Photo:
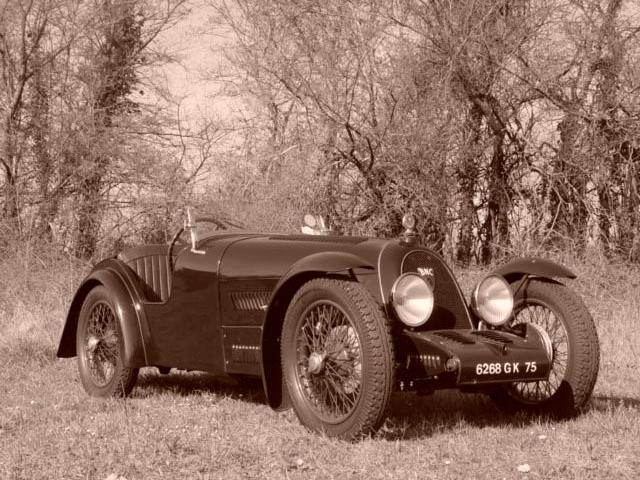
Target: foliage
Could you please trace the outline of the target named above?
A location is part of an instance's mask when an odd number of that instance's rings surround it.
[[[262,136],[262,143],[251,147],[257,166],[254,176],[265,176],[264,163],[277,170],[280,157],[271,152],[300,152],[310,171],[307,178],[315,194],[301,199],[306,205],[329,216],[333,224],[345,232],[389,236],[399,234],[401,213],[412,209],[422,220],[421,239],[462,262],[489,262],[515,250],[528,251],[562,245],[583,253],[594,245],[612,256],[638,261],[640,198],[638,191],[638,91],[636,87],[640,43],[637,6],[626,0],[575,1],[571,0],[488,0],[469,2],[403,0],[389,3],[372,0],[296,2],[285,0],[255,3],[243,0],[212,1],[218,15],[216,22],[233,32],[237,44],[228,52],[236,77],[235,88],[252,101],[246,107],[256,119],[249,134]]]
[[[178,102],[152,78],[169,57],[158,49],[157,37],[184,16],[187,0],[93,0],[88,2],[3,0],[0,4],[0,140],[2,224],[22,236],[50,238],[80,258],[98,257],[123,244],[141,240],[164,241],[186,203],[266,229],[291,230],[307,209],[326,215],[335,229],[345,233],[395,237],[402,231],[401,216],[411,210],[419,217],[421,240],[463,264],[495,262],[506,255],[570,248],[583,255],[595,248],[611,258],[640,262],[640,197],[639,102],[640,12],[633,0],[482,0],[476,1],[284,0],[193,0],[194,10],[207,1],[214,10],[208,30],[227,38],[226,63],[208,74],[237,113],[200,121],[184,117]]]
[[[150,47],[157,36],[182,14],[185,0],[94,0],[87,2],[72,2],[65,0],[27,1],[5,0],[0,5],[0,83],[0,160],[4,170],[2,186],[2,223],[10,231],[25,238],[39,237],[57,241],[61,247],[84,259],[104,254],[116,238],[126,242],[131,225],[142,211],[151,215],[168,208],[189,192],[189,172],[183,164],[181,133],[190,134],[162,111],[165,107],[152,87],[143,83],[151,67],[166,58],[162,52]],[[142,194],[144,200],[139,203],[136,194]]]

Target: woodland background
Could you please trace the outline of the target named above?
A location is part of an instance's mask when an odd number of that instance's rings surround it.
[[[165,241],[180,222],[186,204],[205,214],[236,218],[259,228],[286,230],[296,228],[303,211],[325,214],[336,229],[348,234],[398,236],[403,212],[412,211],[418,216],[421,239],[460,264],[496,262],[506,255],[568,250],[578,256],[594,249],[609,259],[640,262],[640,12],[636,0],[271,0],[265,3],[246,0],[0,0],[0,181],[2,249],[15,241],[51,241],[56,248],[88,261],[137,241]],[[168,87],[165,67],[181,59],[167,44],[167,32],[201,10],[207,17],[189,41],[209,44],[221,62],[198,75],[217,88],[208,101],[221,107],[207,117],[188,117],[181,97]]]
[[[0,479],[73,479],[418,478],[637,479],[640,468],[640,333],[640,135],[640,8],[638,0],[268,0],[0,0],[0,446]],[[600,345],[600,373],[588,410],[568,421],[501,413],[485,396],[445,391],[426,397],[395,393],[387,422],[374,437],[352,444],[307,432],[292,412],[277,413],[267,406],[260,385],[237,384],[199,372],[174,371],[162,377],[153,366],[143,369],[131,397],[107,400],[88,397],[78,381],[75,359],[59,360],[55,353],[72,296],[93,261],[139,241],[162,242],[174,233],[188,204],[204,215],[232,218],[258,229],[297,231],[303,211],[322,213],[342,232],[396,237],[401,231],[400,218],[407,209],[417,213],[422,240],[446,254],[465,293],[506,256],[535,253],[563,263],[578,274],[568,285],[583,298],[597,325]]]

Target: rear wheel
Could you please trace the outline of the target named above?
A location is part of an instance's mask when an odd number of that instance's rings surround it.
[[[374,432],[384,421],[393,385],[393,346],[386,319],[379,306],[365,288],[358,283],[317,278],[303,285],[295,296],[287,312],[282,330],[281,355],[283,374],[294,409],[301,422],[310,429],[336,437],[351,439]]]
[[[517,290],[515,296],[513,325],[524,323],[535,324],[546,332],[551,341],[553,354],[550,374],[548,380],[532,382],[516,382],[499,388],[490,394],[493,400],[502,408],[510,412],[522,410],[562,417],[574,415],[584,406],[591,396],[597,377],[599,365],[599,347],[597,333],[592,317],[579,297],[564,285],[541,280],[526,280],[524,288],[511,287]]]
[[[90,395],[99,397],[124,396],[130,393],[137,379],[138,369],[124,366],[122,334],[111,299],[103,286],[98,286],[89,292],[82,306],[79,317],[76,339],[76,348],[80,378],[85,389]]]

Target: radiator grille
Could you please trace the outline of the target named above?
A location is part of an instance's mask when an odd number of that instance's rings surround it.
[[[439,256],[433,252],[417,250],[407,254],[402,263],[402,273],[413,272],[418,272],[418,268],[431,268],[433,272],[435,283],[434,291],[435,301],[434,311],[430,320],[426,323],[424,328],[431,330],[435,329],[468,328],[473,327],[467,310],[465,301],[452,274]]]

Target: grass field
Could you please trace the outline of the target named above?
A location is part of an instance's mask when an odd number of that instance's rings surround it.
[[[125,400],[100,400],[87,397],[78,381],[75,360],[56,360],[55,352],[69,300],[86,267],[63,258],[22,248],[3,256],[0,286],[0,479],[60,479],[287,478],[440,478],[534,478],[638,478],[640,470],[640,270],[622,265],[608,265],[597,258],[572,264],[580,278],[570,284],[583,296],[597,323],[601,344],[601,371],[589,410],[577,418],[562,422],[501,414],[486,397],[447,391],[423,398],[409,393],[394,396],[390,418],[377,436],[355,443],[332,440],[305,431],[292,412],[277,413],[267,407],[259,384],[241,384],[199,373],[172,373],[161,377],[154,368],[144,369],[131,397]],[[479,271],[462,271],[465,289],[483,273]]]

